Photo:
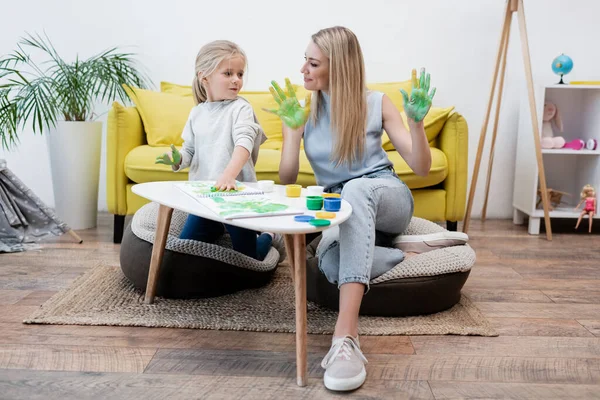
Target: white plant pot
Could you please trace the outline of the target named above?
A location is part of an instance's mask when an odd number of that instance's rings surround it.
[[[101,150],[102,128],[102,122],[65,122],[58,122],[55,128],[48,131],[47,138],[51,168],[56,212],[58,217],[75,230],[93,228],[97,223],[99,178]]]

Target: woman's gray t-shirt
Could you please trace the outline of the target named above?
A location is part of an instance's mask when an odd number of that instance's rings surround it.
[[[318,120],[314,126],[310,117],[305,126],[304,133],[304,149],[308,160],[315,174],[317,184],[329,188],[338,184],[379,170],[393,165],[382,146],[381,138],[383,133],[382,104],[383,92],[369,91],[367,95],[367,116],[365,150],[362,159],[349,164],[341,164],[337,166],[332,157],[334,145],[330,116],[331,112],[329,96],[323,92],[319,103],[321,108]]]

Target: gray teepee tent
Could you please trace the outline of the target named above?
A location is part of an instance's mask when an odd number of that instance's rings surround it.
[[[33,244],[49,234],[60,235],[68,233],[81,243],[81,238],[56,216],[54,212],[48,207],[13,173],[7,167],[5,160],[0,159],[0,252],[16,252],[26,250],[27,246]]]

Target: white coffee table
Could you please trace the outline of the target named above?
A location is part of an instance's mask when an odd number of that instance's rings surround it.
[[[293,215],[226,220],[211,211],[190,196],[173,186],[173,182],[151,182],[134,185],[132,189],[133,193],[159,204],[159,210],[154,244],[152,252],[145,298],[145,303],[152,303],[155,296],[159,271],[161,265],[173,210],[177,209],[192,214],[209,219],[261,232],[279,233],[284,235],[286,249],[294,284],[296,316],[296,340],[297,384],[302,387],[306,385],[307,360],[306,345],[307,330],[306,277],[306,245],[305,234],[321,231],[337,225],[348,219],[352,212],[350,204],[343,200],[341,208],[328,227],[316,227],[304,222],[296,222]],[[306,189],[302,189],[302,195],[298,198],[290,198],[285,196],[285,185],[275,185],[274,191],[266,194],[271,198],[297,208],[305,209],[305,214],[315,215],[315,211],[306,210]],[[249,187],[254,185],[248,182]]]

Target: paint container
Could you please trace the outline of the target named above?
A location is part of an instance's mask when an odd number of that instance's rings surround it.
[[[302,186],[297,184],[289,184],[285,186],[285,192],[287,197],[300,197],[301,193]]]
[[[336,212],[340,210],[341,206],[341,198],[337,198],[327,197],[328,198],[324,198],[324,207],[325,211],[327,211]]]
[[[308,186],[307,189],[307,196],[320,196],[323,194],[324,188],[323,186]]]
[[[258,182],[258,188],[263,191],[263,192],[268,193],[273,191],[275,182],[272,180],[261,180],[259,181]]]
[[[332,212],[325,211],[323,212],[320,211],[315,214],[315,217],[318,219],[332,219],[336,217],[336,213]]]
[[[297,215],[293,217],[296,222],[308,222],[314,219],[315,219],[315,217],[308,215]]]
[[[309,220],[309,224],[314,225],[312,226],[319,227],[328,226],[332,223],[328,220],[324,219],[314,219],[310,221]]]
[[[323,206],[323,197],[321,196],[307,196],[306,199],[306,206],[308,210],[321,210]]]

